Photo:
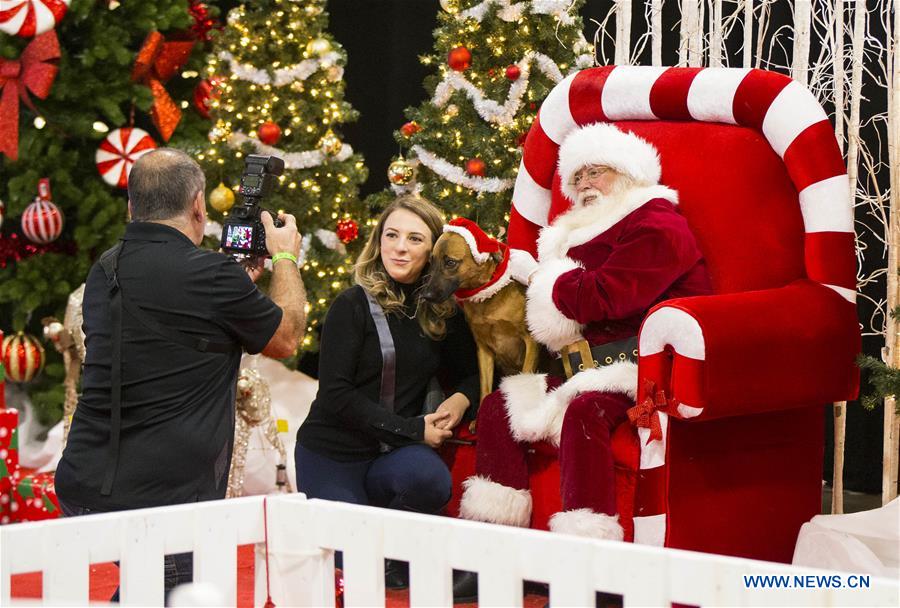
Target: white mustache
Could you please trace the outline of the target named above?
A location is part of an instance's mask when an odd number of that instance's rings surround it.
[[[582,206],[585,204],[585,199],[589,197],[594,197],[594,201],[603,197],[603,194],[599,190],[591,188],[578,193],[577,199],[577,203]]]

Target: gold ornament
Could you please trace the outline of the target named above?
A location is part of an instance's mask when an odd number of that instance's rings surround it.
[[[330,129],[321,139],[319,142],[319,147],[325,155],[333,157],[338,155],[341,151],[343,147],[343,143],[341,141]]]
[[[443,9],[447,12],[451,14],[456,14],[459,10],[459,0],[440,0],[440,4]]]
[[[322,56],[331,51],[331,44],[326,38],[315,38],[308,43],[306,47],[306,52],[311,56]]]
[[[210,194],[208,200],[213,209],[219,212],[226,212],[233,207],[235,200],[235,196],[233,191],[222,183],[220,183]]]
[[[328,81],[332,82],[336,82],[340,81],[343,75],[343,68],[339,66],[330,66],[326,71],[326,77]]]
[[[445,111],[446,115],[452,118],[456,117],[459,113],[459,109],[457,105],[451,104],[447,106]]]
[[[387,175],[390,182],[396,185],[405,185],[411,182],[414,176],[414,169],[410,163],[401,157],[393,162],[389,165]]]

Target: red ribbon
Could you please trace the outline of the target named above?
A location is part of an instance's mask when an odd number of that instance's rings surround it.
[[[628,419],[637,427],[650,429],[650,434],[647,443],[654,440],[662,440],[663,436],[659,412],[667,412],[677,408],[677,401],[673,398],[667,398],[664,389],[657,390],[655,384],[651,381],[647,381],[646,398],[633,407],[627,410]]]
[[[0,59],[0,151],[13,161],[18,159],[19,113],[19,99],[32,110],[37,112],[29,96],[29,92],[40,99],[46,99],[58,72],[58,66],[49,62],[60,59],[60,49],[55,29],[34,38],[25,48],[18,60]]]
[[[138,53],[132,73],[132,81],[144,84],[150,88],[154,98],[154,103],[151,109],[151,118],[164,141],[168,141],[181,119],[182,112],[163,86],[163,82],[171,78],[188,60],[194,44],[193,40],[166,41],[163,35],[156,31],[152,31],[148,35]]]

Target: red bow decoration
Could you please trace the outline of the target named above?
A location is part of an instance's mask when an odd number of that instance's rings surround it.
[[[663,439],[661,423],[659,412],[666,412],[676,409],[678,404],[675,398],[667,398],[664,389],[657,390],[655,384],[651,381],[646,381],[646,398],[633,407],[627,410],[628,419],[637,427],[650,429],[650,435],[647,442]]]
[[[148,35],[137,56],[131,77],[133,82],[139,82],[148,86],[153,94],[154,103],[151,109],[151,118],[164,141],[168,141],[181,119],[182,112],[165,89],[162,83],[172,77],[188,60],[194,44],[193,40],[166,41],[163,35],[156,31],[152,31]]]
[[[0,59],[0,151],[12,160],[17,160],[18,148],[19,98],[29,108],[37,112],[29,96],[29,92],[40,99],[46,99],[58,72],[58,66],[49,62],[60,59],[60,49],[55,30],[35,37],[26,47],[18,60]]]

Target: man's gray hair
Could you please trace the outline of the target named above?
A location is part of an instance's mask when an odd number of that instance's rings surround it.
[[[128,192],[133,220],[138,221],[168,220],[184,214],[190,207],[197,194],[205,189],[205,176],[198,163],[185,153],[173,148],[162,148],[148,153],[139,158],[133,166],[128,178]]]

